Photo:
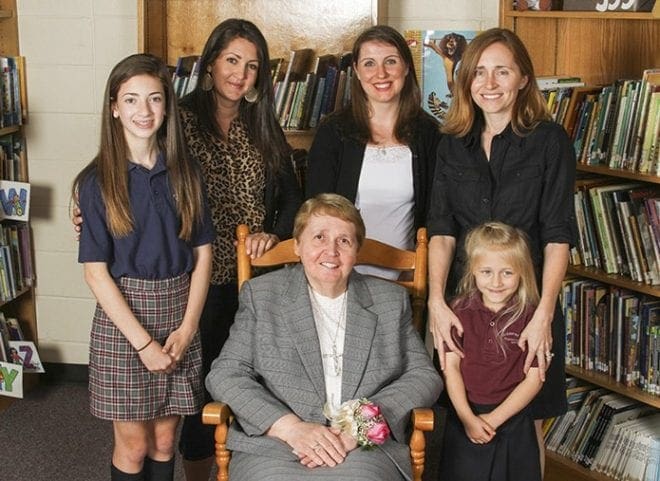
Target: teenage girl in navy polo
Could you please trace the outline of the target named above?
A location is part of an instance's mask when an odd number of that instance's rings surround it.
[[[443,449],[440,479],[459,481],[541,481],[540,463],[534,423],[527,406],[540,390],[542,384],[536,364],[525,374],[523,369],[526,355],[520,335],[534,313],[539,297],[531,256],[525,234],[519,229],[497,222],[490,222],[477,227],[467,235],[465,244],[466,268],[452,309],[463,325],[464,332],[462,338],[452,334],[464,353],[463,359],[455,352],[447,351],[445,373],[446,386],[453,408],[448,416]]]
[[[200,173],[188,157],[169,75],[162,61],[150,55],[128,56],[112,69],[105,91],[99,152],[75,179],[72,193],[79,198],[85,225],[80,237],[79,262],[84,263],[85,278],[98,302],[92,325],[90,352],[89,377],[91,411],[94,416],[113,421],[114,439],[111,480],[173,480],[175,430],[181,416],[198,412],[203,400],[203,387],[201,383],[201,352],[198,323],[208,288],[211,268],[211,243],[215,235],[207,208]]]

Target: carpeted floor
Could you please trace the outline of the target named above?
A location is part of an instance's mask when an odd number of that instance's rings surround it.
[[[6,410],[0,412],[0,450],[2,454],[0,477],[1,481],[106,481],[110,479],[109,469],[112,445],[112,424],[90,416],[88,408],[87,385],[83,383],[66,383],[61,384],[41,384],[35,389],[27,393],[24,399],[13,401]],[[175,481],[184,481],[180,458],[176,466]]]
[[[27,393],[24,399],[11,402],[8,408],[0,411],[0,450],[2,457],[0,468],[0,481],[106,481],[110,479],[109,470],[112,445],[112,423],[96,419],[89,414],[87,383],[64,383],[43,383]],[[438,455],[440,448],[438,429],[427,438],[427,459],[424,481],[436,480]],[[176,455],[175,481],[184,481],[180,458]],[[440,413],[436,408],[436,426],[443,422]]]

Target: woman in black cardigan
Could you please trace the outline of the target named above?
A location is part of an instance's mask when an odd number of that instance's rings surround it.
[[[367,236],[407,249],[414,247],[416,229],[425,225],[430,188],[433,177],[436,150],[440,137],[437,122],[420,107],[421,94],[416,77],[412,57],[404,38],[393,28],[386,26],[375,26],[364,31],[355,42],[352,53],[354,74],[351,81],[351,105],[327,117],[319,128],[309,153],[305,194],[307,198],[323,192],[334,192],[344,196],[356,204],[365,220]]]

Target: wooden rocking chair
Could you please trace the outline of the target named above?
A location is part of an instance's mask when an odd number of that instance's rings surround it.
[[[365,240],[358,254],[357,265],[369,265],[412,272],[412,280],[394,281],[408,289],[412,297],[413,323],[421,334],[424,328],[423,315],[426,303],[427,283],[427,240],[425,227],[417,230],[417,246],[415,251],[402,250],[372,239]],[[294,243],[293,239],[282,241],[258,259],[252,259],[246,253],[245,243],[250,229],[245,225],[238,225],[237,230],[237,251],[238,283],[239,289],[245,281],[252,277],[252,267],[270,267],[299,262],[299,258],[295,255],[293,247]],[[233,416],[228,405],[218,402],[210,402],[203,408],[203,424],[215,425],[216,461],[218,468],[217,481],[229,481],[228,469],[231,453],[226,447],[227,431]],[[433,411],[427,408],[415,408],[411,414],[412,433],[409,443],[414,481],[421,481],[424,469],[426,440],[423,431],[433,431],[434,422]]]

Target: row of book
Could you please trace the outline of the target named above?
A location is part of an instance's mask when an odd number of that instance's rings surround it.
[[[5,317],[4,313],[0,312],[0,361],[7,362],[18,362],[17,358],[12,356],[10,350],[10,341],[24,341],[26,339],[18,319],[14,317]]]
[[[571,86],[559,82],[547,87],[543,91],[554,119],[564,126],[573,143],[578,161],[587,165],[605,165],[611,168],[628,170],[636,172],[660,175],[659,145],[660,121],[660,68],[644,70],[642,79],[621,79],[608,86],[587,86],[577,79],[569,77],[573,82]]]
[[[25,144],[23,135],[18,134],[10,134],[0,137],[0,178],[8,180],[23,182],[27,182],[27,164]]]
[[[566,364],[608,375],[615,381],[630,387],[637,387],[651,394],[660,395],[660,300],[598,282],[581,278],[568,278],[563,282],[560,300],[566,323]]]
[[[298,130],[316,127],[323,116],[341,108],[350,102],[350,86],[352,75],[352,53],[318,55],[310,48],[291,50],[288,60],[280,57],[271,59],[270,67],[275,99],[275,112],[281,126],[286,130]],[[194,89],[199,78],[199,56],[188,56],[179,58],[172,72],[173,87],[179,97],[185,95]]]
[[[26,88],[24,72],[25,70],[25,62],[24,57],[16,56],[0,56],[0,128],[23,124],[26,113]]]
[[[609,178],[585,174],[577,179],[574,197],[578,235],[578,243],[571,251],[571,264],[598,268],[609,274],[616,274],[628,277],[635,281],[653,285],[660,285],[660,187],[653,185],[641,185],[637,183],[616,181]]]
[[[547,420],[543,426],[546,449],[568,458],[591,470],[621,481],[657,481],[660,477],[660,413],[651,406],[644,405],[619,394],[580,381],[569,377],[567,390],[568,410],[564,415]]]
[[[347,105],[350,101],[350,86],[353,73],[351,53],[316,55],[312,49],[292,50],[288,60],[277,58],[271,61],[271,71],[275,96],[275,109],[281,125],[286,130],[298,130],[316,127],[322,117]]]
[[[172,78],[173,88],[178,98],[182,97],[193,90],[197,83],[199,76],[199,56],[197,55],[178,57],[176,66],[172,70]]]
[[[0,300],[4,302],[14,299],[22,290],[33,284],[34,274],[31,250],[30,230],[28,224],[21,222],[8,222],[0,225]]]

